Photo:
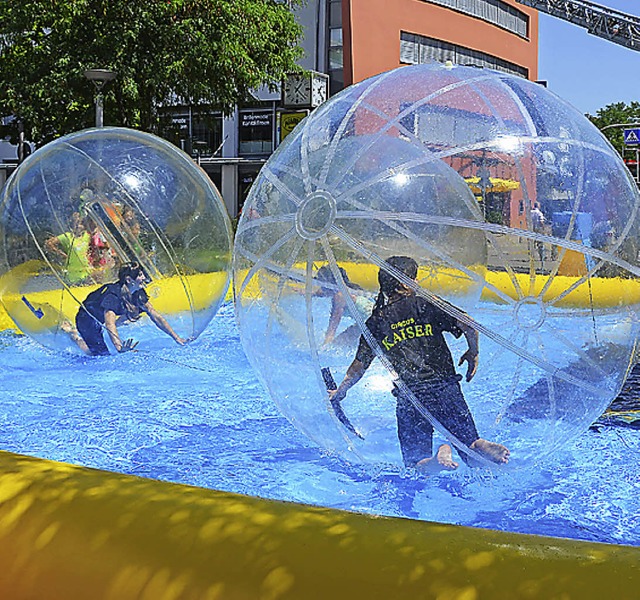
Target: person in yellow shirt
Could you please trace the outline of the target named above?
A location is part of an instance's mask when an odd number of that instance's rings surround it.
[[[90,247],[91,237],[79,212],[73,212],[71,219],[71,230],[60,235],[49,238],[45,243],[45,249],[63,259],[64,271],[68,283],[73,284],[81,283],[88,278],[93,270],[90,261]]]

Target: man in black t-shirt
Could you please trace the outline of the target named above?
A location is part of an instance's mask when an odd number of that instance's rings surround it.
[[[416,295],[413,289],[382,269],[379,273],[380,293],[372,314],[366,322],[366,327],[390,363],[398,377],[394,392],[397,402],[398,435],[405,464],[426,472],[442,469],[455,469],[458,465],[453,459],[450,444],[443,444],[432,458],[433,427],[426,413],[445,428],[464,459],[468,458],[467,448],[493,462],[506,463],[509,457],[509,450],[502,445],[480,438],[459,384],[461,377],[456,372],[450,350],[443,334],[447,331],[457,337],[464,335],[469,347],[457,364],[467,363],[466,378],[469,382],[476,372],[478,360],[478,335],[476,330],[424,298]],[[362,335],[355,358],[348,369],[346,377],[337,389],[329,392],[332,402],[341,402],[350,388],[362,377],[377,354]],[[417,263],[409,257],[390,257],[386,263],[412,280],[417,278]]]
[[[118,352],[134,350],[138,343],[129,338],[123,342],[118,334],[117,323],[122,320],[136,321],[144,311],[159,329],[171,336],[178,344],[183,345],[187,342],[174,331],[166,320],[151,304],[144,288],[145,276],[143,271],[137,263],[129,263],[120,268],[117,282],[104,285],[89,294],[81,306],[76,316],[76,324],[78,332],[85,343],[89,354],[96,355],[106,355],[110,353],[103,336],[103,330],[107,331],[113,344]]]
[[[449,332],[458,338],[464,333],[458,320],[423,298],[411,294],[400,296],[392,302],[387,303],[383,309],[377,311],[367,320],[366,325],[394,366],[397,374],[407,385],[426,383],[430,381],[448,379],[456,376],[452,355],[442,333]],[[367,368],[376,356],[362,336],[356,356]]]

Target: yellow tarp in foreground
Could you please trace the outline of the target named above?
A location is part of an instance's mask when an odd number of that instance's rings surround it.
[[[640,549],[508,533],[395,518],[385,518],[254,498],[115,474],[0,452],[0,598],[15,600],[179,600],[232,600],[399,599],[481,600],[614,598],[618,600],[637,598],[640,587]]]

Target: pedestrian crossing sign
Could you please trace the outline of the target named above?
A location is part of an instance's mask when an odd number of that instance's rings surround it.
[[[627,145],[640,145],[640,128],[636,128],[632,129],[625,129],[623,133],[624,139],[624,143]]]

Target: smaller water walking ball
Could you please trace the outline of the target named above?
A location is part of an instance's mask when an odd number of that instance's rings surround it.
[[[103,128],[81,131],[58,139],[42,147],[21,164],[4,187],[0,207],[0,217],[3,271],[0,281],[1,302],[19,329],[50,348],[79,350],[75,343],[75,315],[88,294],[106,283],[117,281],[120,266],[135,262],[141,266],[147,281],[146,289],[153,307],[163,315],[180,338],[193,339],[201,333],[224,299],[229,281],[231,257],[231,227],[221,196],[202,169],[192,159],[169,142],[148,133],[121,128]],[[142,341],[141,349],[172,341],[157,328],[147,326],[148,319],[142,319],[119,334]]]
[[[316,110],[290,134],[262,170],[251,191],[238,226],[234,252],[236,313],[245,350],[279,408],[297,427],[322,446],[351,460],[413,466],[446,441],[458,450],[454,460],[486,465],[501,461],[508,447],[511,465],[522,465],[550,453],[584,430],[605,410],[620,390],[633,358],[640,291],[638,258],[640,199],[635,183],[614,149],[583,115],[544,88],[524,79],[491,70],[422,64],[389,72],[349,87]],[[378,272],[438,311],[409,312],[366,326],[376,300],[389,305],[393,294],[379,295]],[[326,389],[343,380],[360,344],[360,358],[372,352],[375,359],[340,404],[331,401]],[[467,339],[460,331],[471,329],[479,334],[479,361],[476,376],[465,382]],[[398,268],[391,257],[408,256],[417,263],[417,276]],[[450,350],[456,374],[442,366]],[[463,401],[452,390],[460,377]],[[475,443],[477,436],[498,446]],[[436,332],[443,330],[447,351]]]

